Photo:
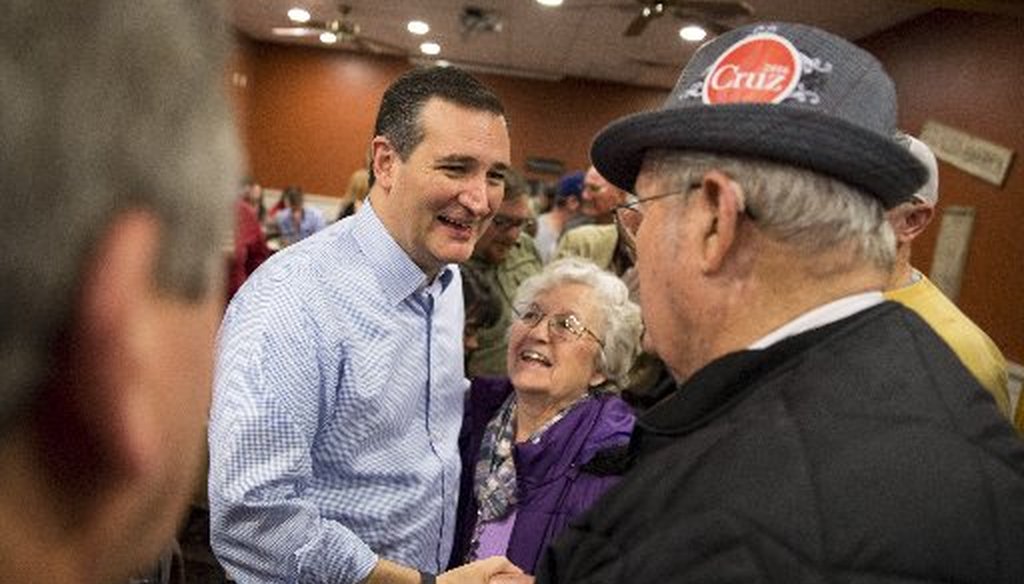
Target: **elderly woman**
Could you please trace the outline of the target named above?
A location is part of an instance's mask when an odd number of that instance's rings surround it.
[[[510,326],[507,359],[509,378],[478,378],[471,384],[460,441],[463,467],[452,566],[493,555],[504,555],[527,572],[532,574],[542,551],[572,518],[584,511],[618,480],[618,476],[602,476],[587,466],[599,452],[627,444],[635,420],[628,406],[615,395],[616,383],[625,375],[638,351],[641,328],[640,312],[622,281],[591,263],[574,258],[556,261],[520,285],[514,303],[517,317]]]

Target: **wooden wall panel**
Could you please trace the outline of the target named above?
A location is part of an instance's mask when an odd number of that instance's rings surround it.
[[[957,305],[991,335],[1009,359],[1024,363],[1024,239],[1019,235],[1024,217],[1024,170],[1020,159],[1024,151],[1024,36],[1024,21],[1007,17],[941,10],[935,11],[860,43],[883,62],[896,83],[900,98],[901,126],[912,134],[919,133],[926,119],[933,119],[1016,151],[1016,156],[1003,187],[996,187],[940,160],[940,211],[948,205],[971,206],[976,209],[974,228]],[[913,263],[927,273],[930,268],[941,215],[914,245]]]
[[[412,67],[406,60],[311,48],[300,48],[248,42],[240,44],[250,73],[247,89],[245,133],[253,174],[265,185],[276,187],[299,183],[308,192],[342,196],[349,174],[362,165],[380,98],[387,86],[399,75]],[[476,75],[502,98],[508,113],[514,167],[524,169],[527,155],[564,160],[567,169],[584,168],[588,163],[587,153],[592,136],[608,122],[627,113],[656,107],[667,97],[667,91],[571,79],[557,82],[487,75]]]

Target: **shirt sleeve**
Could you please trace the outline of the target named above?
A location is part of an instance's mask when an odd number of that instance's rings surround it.
[[[209,437],[210,461],[209,486],[212,548],[231,576],[241,582],[359,582],[367,577],[378,560],[376,554],[344,524],[322,517],[314,497],[311,451],[323,408],[333,408],[333,382],[327,391],[318,362],[324,345],[316,341],[316,327],[301,315],[275,314],[273,321],[283,326],[272,331],[264,323],[269,315],[248,311],[245,306],[232,306],[222,328]]]

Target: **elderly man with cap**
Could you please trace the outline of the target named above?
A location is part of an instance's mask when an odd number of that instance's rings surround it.
[[[591,157],[603,176],[640,197],[621,213],[632,214],[647,340],[664,360],[679,386],[639,416],[629,451],[630,473],[549,550],[537,573],[540,582],[1024,582],[1024,447],[986,392],[934,331],[917,314],[881,296],[894,263],[895,242],[883,211],[908,199],[927,178],[921,164],[895,140],[896,100],[894,85],[875,58],[852,44],[812,27],[778,23],[738,28],[703,46],[690,62],[663,108],[616,121],[596,137]]]
[[[886,297],[911,309],[924,319],[954,351],[963,363],[994,398],[1001,412],[1011,418],[1006,360],[991,338],[971,320],[925,276],[911,265],[911,244],[928,226],[934,216],[938,197],[938,171],[936,158],[928,146],[912,136],[901,135],[897,137],[928,170],[928,180],[910,199],[889,210],[887,214],[897,239],[896,264],[886,288]]]

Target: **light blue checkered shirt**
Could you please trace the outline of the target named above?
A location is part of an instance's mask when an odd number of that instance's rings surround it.
[[[458,268],[449,265],[432,284],[386,231],[369,205],[361,212],[275,255],[247,281],[228,309],[221,331],[209,436],[211,539],[218,558],[238,582],[357,582],[368,576],[379,557],[437,574],[446,565],[452,542],[460,468],[457,440],[468,382],[464,379],[462,341],[463,307]]]

